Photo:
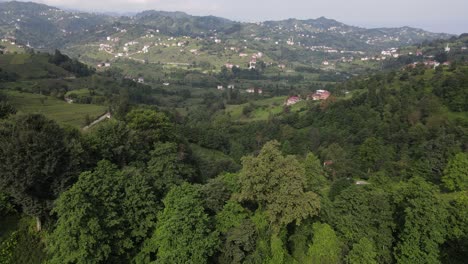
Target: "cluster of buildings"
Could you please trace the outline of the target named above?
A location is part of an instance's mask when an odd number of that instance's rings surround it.
[[[143,84],[145,83],[145,79],[142,77],[134,78],[130,76],[125,76],[124,78],[128,80],[131,80],[135,82]]]
[[[227,84],[227,89],[235,90],[233,89],[235,89],[235,85],[233,84],[229,84],[228,86]],[[217,88],[219,90],[225,90],[225,87],[222,85],[218,85]]]
[[[331,94],[329,91],[325,90],[316,90],[316,92],[312,94],[310,94],[305,98],[308,100],[318,101],[321,100],[325,100],[329,98]],[[300,96],[289,96],[291,97],[287,98],[284,104],[284,105],[289,106],[293,105],[303,100],[302,99]]]
[[[111,63],[109,62],[103,62],[105,63],[101,63],[97,64],[97,67],[100,68],[106,67],[107,68],[111,66]]]
[[[263,94],[263,90],[260,88],[250,88],[246,90],[246,92],[251,94],[255,93],[259,94]]]
[[[397,48],[392,48],[390,49],[381,51],[381,55],[384,56],[392,57],[394,58],[398,58],[400,55]]]
[[[419,62],[415,62],[411,64],[408,65],[409,68],[414,68],[418,65],[421,64],[428,68],[434,68],[434,69],[440,66],[441,65],[445,66],[449,66],[450,64],[450,62],[445,62],[441,64],[440,62],[433,60],[425,60],[427,61]]]
[[[16,38],[14,37],[8,36],[1,39],[2,44],[3,43],[10,43],[12,45],[16,45]]]

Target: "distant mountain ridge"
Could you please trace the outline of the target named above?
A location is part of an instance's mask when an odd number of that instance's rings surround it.
[[[133,16],[123,16],[66,11],[46,5],[30,2],[11,2],[0,2],[0,36],[13,36],[23,43],[31,43],[34,47],[45,48],[62,48],[68,45],[79,44],[95,41],[112,32],[113,27],[128,28],[137,32],[142,32],[148,30],[158,30],[169,36],[223,36],[227,38],[246,39],[250,38],[277,39],[289,39],[293,42],[311,46],[327,46],[335,48],[355,50],[364,49],[373,49],[377,50],[394,46],[411,45],[427,40],[446,39],[454,35],[439,33],[433,33],[419,29],[409,27],[393,28],[380,28],[368,29],[347,25],[338,21],[323,17],[305,20],[291,19],[279,21],[268,21],[257,23],[236,22],[231,20],[214,16],[193,16],[183,12],[173,12],[149,10],[138,13]]]

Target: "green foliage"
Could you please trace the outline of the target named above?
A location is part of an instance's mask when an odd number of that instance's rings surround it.
[[[215,250],[219,243],[218,233],[210,228],[211,222],[208,216],[204,211],[203,202],[200,196],[200,188],[196,186],[185,183],[183,185],[173,188],[167,195],[163,202],[165,207],[158,217],[158,225],[151,239],[147,242],[143,251],[147,254],[144,258],[145,263],[151,260],[155,260],[155,263],[206,263],[208,258],[214,254]],[[156,259],[150,259],[151,252],[156,253]]]
[[[304,170],[300,163],[292,156],[284,157],[278,148],[279,142],[268,142],[262,149],[257,157],[245,157],[243,160],[243,166],[240,176],[241,190],[240,199],[254,201],[258,203],[260,207],[265,209],[269,217],[270,222],[277,227],[282,227],[294,221],[298,224],[305,218],[318,214],[320,204],[318,196],[314,193],[305,191],[306,183],[306,179]]]
[[[307,220],[307,221],[300,225],[301,226],[296,226],[294,231],[288,239],[288,248],[290,248],[290,251],[293,258],[300,263],[307,263],[308,259],[308,251],[310,243],[312,239],[313,233],[312,224],[311,220]]]
[[[17,219],[17,229],[13,232],[10,233],[6,240],[3,240],[0,244],[0,264],[23,264],[25,263],[38,264],[42,263],[46,260],[45,247],[43,243],[43,237],[35,229],[35,222],[33,218],[25,217],[21,219]]]
[[[88,76],[95,72],[94,71],[94,70],[90,68],[86,65],[80,62],[76,59],[72,59],[67,56],[62,54],[59,50],[55,50],[55,51],[54,55],[50,57],[49,62],[61,67],[70,72],[75,74],[79,77]]]
[[[384,146],[382,140],[372,137],[365,140],[359,149],[359,153],[362,163],[366,170],[371,171],[378,171],[387,161],[392,159],[392,152],[391,148]]]
[[[325,176],[325,171],[324,171],[320,161],[317,156],[312,153],[308,153],[303,163],[304,164],[306,179],[307,177],[307,190],[311,190],[317,193],[321,193],[322,189],[328,184],[327,180]]]
[[[133,170],[119,171],[116,166],[107,161],[101,161],[93,172],[85,172],[81,174],[77,183],[69,190],[63,193],[57,201],[54,211],[58,218],[57,225],[50,237],[48,243],[48,249],[51,256],[50,263],[104,263],[108,262],[119,263],[128,261],[128,253],[136,250],[143,240],[149,236],[150,232],[155,226],[158,204],[152,190],[149,180],[137,171]]]
[[[17,240],[18,234],[17,232],[13,232],[7,240],[3,241],[0,245],[0,264],[8,264],[12,263],[13,259],[13,251],[15,247],[16,247],[18,242]]]
[[[343,191],[350,187],[354,184],[354,180],[347,178],[342,178],[333,182],[330,188],[329,195],[330,200],[334,200],[336,196],[337,196]]]
[[[0,216],[4,216],[9,214],[15,212],[15,210],[14,206],[11,201],[11,199],[7,194],[3,193],[0,192]]]
[[[222,233],[226,233],[230,228],[237,227],[241,225],[244,219],[246,219],[249,215],[248,211],[241,206],[241,205],[234,201],[230,201],[225,204],[222,210],[216,216],[216,229]]]
[[[392,246],[394,242],[393,234],[395,226],[393,216],[394,210],[390,195],[381,189],[354,185],[341,192],[334,200],[330,221],[337,231],[347,242],[350,247],[354,244],[358,243],[363,238],[368,239],[374,243],[376,248],[375,250],[380,263],[390,263],[392,260]]]
[[[3,122],[0,126],[0,188],[14,198],[15,202],[21,205],[23,211],[27,214],[40,217],[45,215],[51,209],[53,200],[72,183],[77,173],[77,167],[78,153],[74,153],[73,144],[75,135],[69,135],[53,121],[47,119],[41,115],[23,115]]]
[[[468,154],[464,153],[459,153],[449,160],[448,164],[444,171],[444,176],[442,177],[442,181],[447,189],[454,191],[464,191],[468,190]]]
[[[255,250],[257,245],[256,240],[258,236],[255,225],[249,220],[243,220],[239,226],[229,229],[225,236],[225,240],[220,249],[221,255],[218,260],[220,264],[232,264],[251,263],[252,254]]]
[[[274,234],[271,238],[270,242],[271,246],[271,256],[265,260],[265,263],[274,264],[281,264],[285,263],[287,255],[287,253],[284,247],[283,242],[281,238],[275,235]]]
[[[222,174],[216,178],[223,182],[225,187],[227,188],[230,193],[239,193],[240,191],[239,175],[238,174],[230,173],[224,173],[226,174]]]
[[[237,171],[240,167],[232,158],[225,154],[219,151],[208,149],[192,144],[190,146],[193,153],[193,158],[197,166],[200,170],[201,177],[200,181],[206,181],[209,179],[213,178],[222,173],[233,173]]]
[[[439,78],[434,80],[435,82],[434,93],[442,99],[444,103],[447,107],[453,111],[458,112],[468,111],[468,97],[467,92],[468,88],[467,84],[468,78],[468,70],[465,68],[457,68],[453,74],[447,74],[439,76]]]
[[[8,99],[4,94],[0,93],[0,119],[2,119],[6,118],[10,115],[12,115],[16,113],[16,109],[9,103],[7,99]],[[1,74],[1,70],[0,68],[0,72]]]
[[[160,141],[174,140],[173,127],[168,118],[164,113],[153,111],[155,110],[141,109],[135,109],[128,113],[125,118],[127,122],[128,127],[133,130],[137,131],[141,141],[152,146],[155,142]]]
[[[313,230],[313,242],[310,246],[308,251],[308,255],[309,259],[308,263],[312,263],[333,264],[341,263],[341,243],[336,235],[334,230],[327,224],[318,223],[314,223],[312,228]]]
[[[183,148],[179,149],[178,143],[169,142],[167,143],[158,143],[154,145],[154,149],[150,153],[150,159],[147,165],[147,172],[150,176],[155,187],[163,194],[167,193],[171,187],[179,185],[183,182],[191,179],[194,175],[194,169],[185,163],[187,158],[187,153],[184,152]]]
[[[231,198],[232,192],[228,188],[227,184],[220,177],[213,179],[209,180],[208,183],[202,186],[202,192],[203,198],[205,202],[205,207],[209,213],[215,214],[221,211],[227,205],[226,203]]]
[[[361,238],[358,243],[354,244],[352,249],[349,253],[347,257],[347,263],[352,264],[376,264],[378,263],[376,259],[377,255],[375,251],[374,244],[369,239],[365,238]]]
[[[138,147],[135,132],[129,129],[124,122],[115,121],[117,122],[107,122],[101,125],[100,125],[87,136],[87,140],[91,148],[92,157],[97,161],[103,159],[108,160],[115,164],[123,166],[135,160],[137,150],[135,149]]]
[[[402,229],[399,233],[397,246],[395,248],[395,257],[398,263],[440,263],[439,246],[445,241],[447,234],[447,221],[448,213],[446,204],[440,200],[437,188],[419,178],[415,178],[401,188],[398,195],[397,200],[400,204],[402,212],[400,212],[403,222]]]

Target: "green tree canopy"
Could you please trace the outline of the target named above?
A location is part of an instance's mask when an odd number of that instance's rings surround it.
[[[115,122],[105,122],[104,124],[100,125],[88,135],[87,139],[91,149],[92,155],[96,159],[96,162],[102,159],[108,160],[122,167],[128,164],[136,159],[137,143],[135,132],[129,129],[124,122],[119,121]]]
[[[169,190],[172,186],[179,185],[185,181],[191,180],[195,174],[195,170],[188,164],[188,154],[176,143],[169,142],[165,143],[158,143],[154,145],[154,149],[150,153],[150,159],[147,165],[147,172],[152,179],[155,187],[162,193],[162,198]]]
[[[81,174],[77,183],[70,189],[62,194],[57,201],[54,211],[58,218],[57,225],[50,237],[48,243],[51,258],[50,263],[123,263],[128,262],[128,255],[136,250],[143,240],[147,238],[155,226],[157,211],[159,207],[149,182],[143,175],[133,170],[119,171],[116,166],[107,161],[101,161],[93,172],[85,172]]]
[[[152,238],[147,242],[140,258],[145,264],[152,260],[156,263],[207,263],[207,259],[214,254],[215,250],[219,243],[218,233],[212,229],[213,225],[208,215],[204,212],[203,203],[200,192],[199,187],[185,183],[183,185],[175,187],[169,192],[163,202],[165,207],[158,217],[159,221]],[[152,253],[156,255],[156,259],[151,259]]]
[[[7,96],[2,93],[0,93],[0,119],[2,119],[6,118],[11,115],[16,113],[16,109],[12,106],[8,100]],[[1,79],[2,71],[0,68],[0,81]]]
[[[148,145],[152,146],[151,142],[171,140],[174,138],[174,134],[173,127],[168,117],[163,113],[148,109],[136,109],[129,112],[126,116],[126,120],[129,127],[134,130],[139,132],[140,136],[144,138],[141,139],[150,140]]]
[[[386,192],[378,188],[365,186],[353,185],[340,193],[333,202],[332,212],[330,216],[330,222],[341,236],[344,237],[350,247],[354,244],[359,242],[362,238],[366,238],[372,241],[376,246],[376,251],[379,258],[379,262],[388,263],[392,262],[392,249],[394,241],[393,233],[395,228],[393,216],[395,209],[391,201],[391,196]]]
[[[375,252],[375,248],[373,242],[370,240],[366,238],[361,238],[358,243],[355,243],[352,248],[347,257],[347,262],[350,264],[377,264],[378,262],[376,261],[377,253]]]
[[[294,156],[283,156],[280,151],[278,142],[274,141],[265,144],[257,157],[243,157],[243,167],[241,171],[239,180],[241,185],[240,199],[254,201],[258,203],[260,207],[265,209],[269,216],[270,220],[275,226],[280,227],[284,226],[294,221],[299,224],[304,219],[311,216],[317,215],[320,207],[320,202],[318,196],[314,193],[305,191],[307,181],[304,169]]]
[[[312,153],[308,153],[303,163],[304,165],[307,182],[307,190],[311,190],[317,193],[321,193],[321,189],[327,185],[327,180],[325,176],[325,171],[324,171],[320,161],[316,155]]]
[[[409,263],[413,264],[422,263],[440,263],[439,257],[439,246],[445,241],[447,234],[447,220],[448,216],[447,205],[439,198],[440,194],[437,188],[426,182],[421,178],[415,178],[397,190],[395,197],[400,209],[399,216],[402,218],[403,224],[399,233],[397,245],[395,248],[395,256],[398,263]]]
[[[448,164],[444,171],[444,175],[442,178],[442,182],[444,183],[445,187],[452,191],[468,191],[468,154],[464,153],[459,153],[449,160]]]
[[[55,122],[46,118],[42,115],[32,114],[18,116],[13,119],[3,121],[0,125],[0,189],[12,196],[26,214],[39,217],[46,215],[51,208],[53,200],[73,182],[77,174],[77,154],[72,150],[73,138]]]
[[[327,224],[317,223],[313,223],[313,242],[310,246],[308,251],[308,255],[309,259],[308,263],[334,264],[341,263],[341,244],[334,230]]]

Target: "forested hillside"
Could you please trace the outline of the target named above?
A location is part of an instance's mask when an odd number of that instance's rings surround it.
[[[124,16],[67,11],[41,4],[0,0],[0,264],[127,263],[309,264],[371,264],[376,263],[423,264],[430,263],[463,264],[468,257],[468,35],[452,36],[408,27],[364,29],[323,17],[305,20],[293,19],[253,23],[237,22],[215,16],[194,16],[181,12],[145,11],[134,15]]]
[[[41,114],[17,112],[10,93],[13,78],[21,79],[21,74],[6,67],[1,83],[8,90],[0,99],[0,263],[367,263],[464,263],[468,256],[468,144],[468,66],[461,60],[447,66],[429,67],[421,64],[394,71],[352,78],[333,87],[333,95],[323,101],[305,101],[297,108],[280,104],[280,112],[270,113],[254,101],[236,117],[227,103],[234,98],[205,97],[202,103],[195,103],[185,115],[170,107],[158,107],[158,100],[148,99],[152,89],[127,79],[117,83],[119,88],[110,89],[120,74],[95,74],[88,67],[84,77],[103,85],[90,89],[107,98],[114,117],[87,130],[82,130],[58,123]],[[76,68],[71,60],[58,52],[47,61],[68,72]],[[265,110],[263,118],[249,119],[250,114]],[[33,85],[28,92],[35,93],[40,85]],[[89,95],[93,101],[97,95]]]

